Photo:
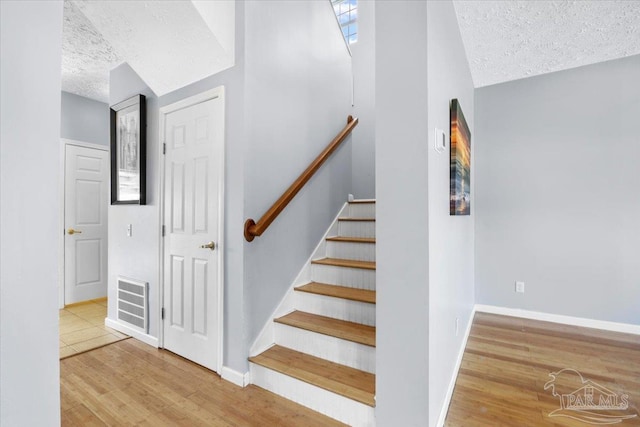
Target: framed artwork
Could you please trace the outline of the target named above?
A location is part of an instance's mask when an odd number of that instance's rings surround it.
[[[450,105],[450,215],[470,215],[470,204],[471,152],[471,135],[463,113],[460,104],[457,99],[452,99]]]
[[[146,104],[144,95],[137,95],[110,107],[111,123],[111,204],[146,204]]]

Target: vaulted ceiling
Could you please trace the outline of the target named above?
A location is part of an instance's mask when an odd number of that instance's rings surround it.
[[[108,103],[109,71],[124,62],[128,63],[158,96],[162,95],[228,68],[234,64],[235,7],[234,0],[199,1],[108,1],[64,0],[62,79],[62,90]]]
[[[65,0],[62,70],[62,90],[108,103],[109,70],[126,61],[158,96],[162,95],[234,65],[235,0],[127,1]],[[462,37],[475,86],[479,87],[633,55],[640,54],[640,0],[577,1],[557,0],[523,1],[453,0]]]

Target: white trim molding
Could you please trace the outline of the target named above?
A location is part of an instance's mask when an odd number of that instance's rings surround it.
[[[563,324],[584,327],[624,333],[640,335],[640,325],[629,324],[585,318],[555,314],[527,310],[487,305],[475,304],[475,311],[523,318]]]
[[[239,372],[226,366],[223,366],[220,372],[220,375],[222,379],[232,383],[241,387],[245,387],[251,383],[250,378],[250,372],[248,371],[244,373]]]
[[[62,145],[73,145],[82,147],[95,149],[108,152],[110,151],[110,147],[106,145],[104,145],[93,143],[76,140],[61,138]]]
[[[135,329],[123,324],[108,318],[105,318],[105,326],[106,326],[124,334],[128,335],[144,343],[156,348],[159,348],[159,343],[157,338],[147,334],[145,334]]]
[[[465,334],[460,347],[454,368],[445,397],[440,413],[437,424],[438,427],[443,427],[448,411],[453,394],[459,371],[464,354],[476,311],[476,306],[474,306],[470,315],[466,328]]]

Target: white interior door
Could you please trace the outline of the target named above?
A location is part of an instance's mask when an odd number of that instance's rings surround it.
[[[65,240],[64,263],[65,287],[65,304],[103,297],[107,296],[107,215],[109,168],[109,151],[71,145],[65,145],[65,199],[64,206]]]
[[[211,370],[219,370],[221,327],[222,254],[220,250],[222,222],[222,193],[224,142],[224,105],[222,90],[218,89],[214,98],[187,105],[189,100],[163,110],[164,125],[162,130],[166,147],[164,177],[164,220],[165,230],[163,263],[164,293],[164,347]]]

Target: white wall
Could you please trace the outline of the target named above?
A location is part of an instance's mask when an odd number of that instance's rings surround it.
[[[160,241],[158,164],[159,160],[158,121],[158,101],[155,95],[128,64],[124,63],[110,72],[110,104],[113,105],[140,93],[146,96],[147,115],[146,168],[146,205],[110,205],[108,212],[109,225],[108,230],[109,247],[108,302],[108,317],[115,321],[117,317],[117,277],[122,276],[149,282],[149,336],[158,337],[158,314],[156,309],[159,296],[159,245]],[[132,236],[127,236],[127,225],[132,224]]]
[[[359,0],[358,5],[358,41],[349,45],[352,55],[354,90],[354,100],[353,115],[359,118],[359,124],[353,133],[352,142],[352,190],[356,198],[375,198],[375,2],[371,0]]]
[[[474,134],[474,88],[452,1],[427,2],[429,111],[428,115],[429,143],[429,274],[430,329],[429,334],[429,426],[435,426],[445,403],[445,397],[453,375],[458,354],[462,349],[464,334],[472,312],[474,303],[474,223],[476,216],[475,206],[474,175],[476,168],[473,151],[477,140]],[[440,154],[434,149],[435,127],[444,130],[449,143],[450,131],[449,105],[452,98],[458,98],[471,133],[471,216],[449,216],[449,187],[450,155],[449,146]],[[455,330],[457,318],[459,329],[457,336]]]
[[[257,220],[325,147],[346,124],[346,120],[351,111],[351,61],[329,1],[286,1],[246,1],[245,6],[245,121],[247,148],[245,152],[244,175],[245,216]],[[280,301],[351,191],[351,141],[347,140],[263,234],[252,242],[244,244],[244,283],[246,331],[248,342],[252,343]]]
[[[0,426],[56,426],[60,424],[58,309],[58,259],[61,234],[58,215],[60,178],[59,163],[62,23],[63,6],[61,1],[34,2],[1,1],[0,6],[0,58],[1,129],[0,134],[0,232],[1,236],[0,265]]]
[[[428,424],[429,392],[429,228],[428,148],[427,33],[427,2],[405,1],[377,1],[375,5],[376,39],[376,144],[377,242],[376,248],[377,270],[377,302],[376,319],[377,335],[376,358],[376,420],[378,426],[424,426]]]
[[[640,288],[638,278],[640,254],[640,191],[638,187],[640,180],[640,139],[637,128],[640,121],[640,55],[482,88],[476,91],[476,269],[477,303],[640,325]],[[515,280],[525,281],[526,293],[514,293]]]
[[[61,113],[60,136],[63,138],[108,146],[110,142],[110,124],[109,105],[105,103],[63,91],[61,94]]]

